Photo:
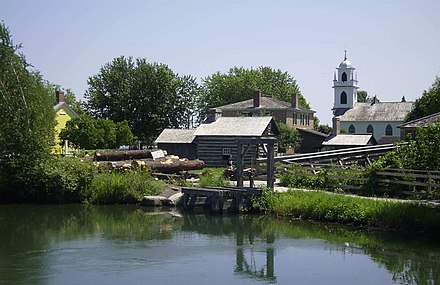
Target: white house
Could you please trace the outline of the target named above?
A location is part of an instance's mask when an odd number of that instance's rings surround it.
[[[334,101],[333,112],[334,118],[339,118],[340,124],[340,129],[350,134],[372,134],[379,144],[394,142],[400,140],[400,131],[397,127],[403,123],[406,116],[414,106],[414,102],[406,102],[404,98],[399,102],[381,102],[375,97],[369,102],[357,102],[357,91],[358,87],[357,74],[354,73],[355,69],[347,58],[345,52],[344,60],[341,62],[334,75],[333,85],[334,93]]]

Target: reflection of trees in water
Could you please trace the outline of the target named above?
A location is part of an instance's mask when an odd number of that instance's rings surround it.
[[[440,246],[432,241],[419,239],[406,240],[393,235],[373,233],[351,228],[306,222],[291,223],[267,217],[257,216],[230,215],[220,216],[185,214],[180,218],[167,214],[152,213],[136,207],[118,206],[93,206],[87,207],[79,205],[48,206],[15,205],[13,206],[0,206],[0,282],[43,284],[47,281],[33,278],[46,270],[45,256],[52,243],[85,239],[97,235],[104,239],[112,241],[139,241],[171,239],[176,231],[193,232],[206,235],[234,237],[236,242],[236,259],[234,271],[237,275],[248,277],[267,282],[276,282],[275,249],[280,250],[274,243],[280,235],[294,239],[312,238],[328,241],[342,252],[354,250],[370,256],[373,261],[383,266],[392,274],[395,281],[406,284],[440,284],[440,278],[440,252]],[[24,268],[18,272],[16,268]]]

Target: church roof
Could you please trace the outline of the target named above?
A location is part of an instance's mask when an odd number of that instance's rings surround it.
[[[343,113],[340,117],[341,122],[344,121],[390,121],[403,122],[406,116],[412,109],[414,105],[414,102],[377,102],[373,103],[355,103],[354,107],[350,109]]]
[[[339,68],[352,68],[352,66],[351,62],[347,59],[344,60],[344,61],[340,63]]]
[[[291,103],[265,96],[261,96],[260,103],[258,109],[271,109],[269,110],[278,109],[293,109]],[[225,110],[236,110],[255,109],[253,103],[253,99],[246,100],[218,107],[215,108]],[[304,112],[315,113],[315,111],[299,106],[297,109],[304,111]]]

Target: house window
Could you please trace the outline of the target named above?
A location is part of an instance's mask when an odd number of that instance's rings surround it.
[[[231,153],[231,148],[223,148],[222,151],[222,155],[225,156],[229,156]]]
[[[342,78],[342,82],[346,82],[347,80],[347,74],[344,72],[343,71]]]
[[[59,113],[61,115],[66,115],[67,114],[66,111],[61,109]]]
[[[304,114],[301,113],[301,125],[305,125],[305,118]]]
[[[367,127],[366,133],[367,132],[369,134],[374,134],[374,130],[372,125],[370,123]]]
[[[306,114],[305,117],[305,122],[308,127],[309,125],[309,114]]]
[[[392,136],[393,134],[393,130],[391,125],[389,123],[386,127],[385,131],[385,135],[388,136]]]
[[[355,128],[353,124],[352,123],[349,127],[348,131],[350,134],[354,134],[355,132]]]
[[[347,104],[347,95],[344,90],[341,94],[340,99],[341,104]]]
[[[298,124],[298,114],[297,113],[293,113],[293,124],[296,125]]]

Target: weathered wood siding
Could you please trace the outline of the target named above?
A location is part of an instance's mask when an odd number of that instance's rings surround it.
[[[197,158],[197,154],[196,145],[195,143],[191,143],[187,144],[183,143],[158,143],[157,145],[159,149],[166,150],[168,154],[176,155],[182,158],[195,159]]]
[[[229,148],[232,156],[233,162],[236,166],[237,154],[237,142],[238,137],[198,137],[197,154],[197,158],[203,160],[206,166],[213,167],[227,167],[228,155],[223,155],[222,151],[225,148]],[[255,160],[256,147],[251,147],[247,153],[245,157],[245,164],[248,166],[256,165]]]

